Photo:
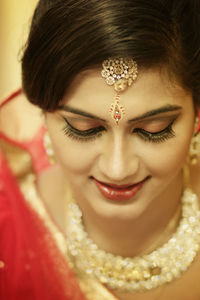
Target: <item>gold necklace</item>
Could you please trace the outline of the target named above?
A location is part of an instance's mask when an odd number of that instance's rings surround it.
[[[158,287],[179,277],[183,272],[187,270],[195,258],[199,249],[200,239],[200,214],[197,195],[192,192],[188,187],[184,192],[182,198],[182,216],[176,231],[166,243],[157,249],[147,255],[125,258],[120,256],[116,256],[99,249],[97,245],[89,238],[87,233],[84,229],[82,221],[82,214],[77,204],[72,201],[69,205],[69,212],[70,222],[69,231],[68,250],[75,267],[91,276],[96,278],[102,283],[108,286],[110,289],[131,292],[149,290]]]

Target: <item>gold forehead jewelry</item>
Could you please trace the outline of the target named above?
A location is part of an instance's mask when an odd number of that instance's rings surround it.
[[[112,118],[116,123],[118,125],[120,120],[122,120],[124,115],[125,115],[125,111],[123,105],[120,104],[120,92],[121,92],[125,91],[127,87],[131,86],[134,81],[135,81],[137,77],[138,71],[137,63],[131,58],[113,58],[103,61],[102,65],[103,69],[101,73],[102,77],[105,78],[106,83],[111,86],[114,86],[114,88],[117,93],[116,98],[114,103],[112,103],[109,112],[111,114]]]
[[[70,225],[68,228],[69,237],[68,244],[68,250],[75,269],[86,273],[90,276],[96,278],[102,283],[114,290],[128,291],[131,292],[149,290],[156,288],[173,280],[180,277],[181,274],[188,269],[194,260],[199,249],[200,239],[200,213],[197,195],[192,192],[190,188],[186,188],[182,197],[182,215],[176,231],[166,243],[152,252],[146,255],[126,258],[108,253],[102,250],[89,238],[87,233],[84,228],[82,220],[82,213],[77,204],[73,202],[69,204],[69,213]]]

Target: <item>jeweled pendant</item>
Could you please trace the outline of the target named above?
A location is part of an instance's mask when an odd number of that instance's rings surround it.
[[[119,121],[123,119],[123,117],[125,114],[124,108],[120,103],[119,99],[119,95],[117,95],[116,98],[115,102],[111,104],[111,106],[109,112],[110,113],[113,120],[115,121],[116,125],[119,125]]]

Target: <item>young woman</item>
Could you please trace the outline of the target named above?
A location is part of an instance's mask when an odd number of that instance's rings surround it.
[[[13,131],[2,121],[1,144],[1,166],[0,221],[1,234],[0,243],[0,299],[92,299],[150,300],[165,299],[200,299],[199,276],[200,215],[199,204],[200,191],[198,179],[200,168],[197,160],[200,146],[198,117],[200,85],[200,1],[130,0],[119,1],[105,0],[68,1],[64,0],[54,1],[40,0],[34,15],[29,37],[22,61],[23,91],[29,101],[39,107],[41,111],[25,102],[22,94],[2,107],[2,120],[9,111],[16,112],[11,120],[20,136],[11,137]],[[24,120],[20,118],[20,110],[27,106]],[[30,127],[30,137],[27,142],[27,133]],[[46,124],[41,126],[42,115]]]

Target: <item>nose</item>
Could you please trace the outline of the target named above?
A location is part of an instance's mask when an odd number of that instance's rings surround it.
[[[127,183],[128,179],[136,176],[139,169],[139,158],[131,145],[130,137],[125,139],[121,136],[115,136],[104,144],[104,148],[102,150],[101,155],[99,159],[99,163],[100,171],[103,177],[103,179],[107,179],[111,182],[116,183]]]

